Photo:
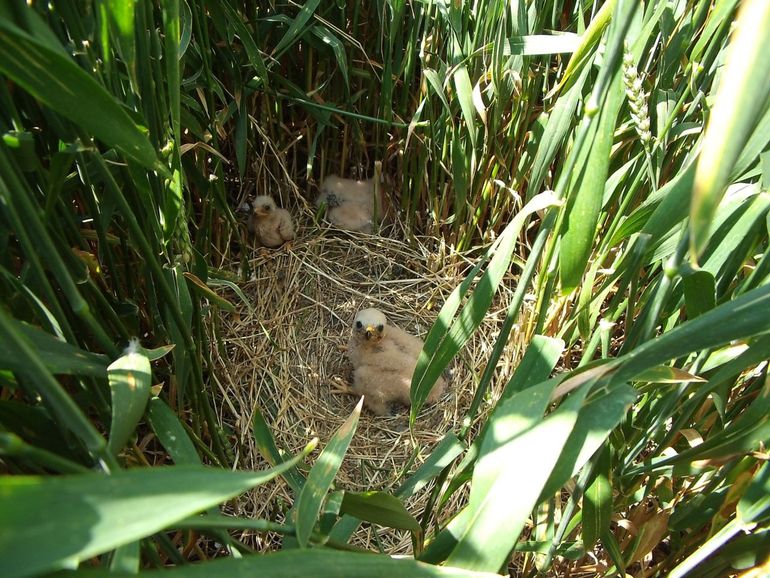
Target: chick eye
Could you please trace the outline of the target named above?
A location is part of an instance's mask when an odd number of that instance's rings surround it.
[[[384,329],[384,325],[381,324],[377,326],[377,328],[378,332],[382,332]]]
[[[263,207],[265,210],[270,210],[270,205],[267,204],[263,205]]]
[[[356,328],[361,329],[362,327],[362,322],[360,321],[356,321]]]

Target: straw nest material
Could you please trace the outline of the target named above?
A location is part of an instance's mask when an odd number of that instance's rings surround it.
[[[310,214],[305,212],[293,246],[272,251],[254,250],[250,262],[253,277],[240,287],[250,302],[251,309],[231,294],[238,307],[236,313],[221,312],[213,328],[222,347],[216,348],[213,374],[220,388],[220,418],[236,440],[236,468],[261,469],[268,465],[256,446],[251,423],[257,409],[265,418],[279,447],[293,454],[302,449],[313,436],[320,438],[320,446],[307,461],[307,468],[358,403],[354,397],[330,393],[334,383],[349,382],[351,370],[344,351],[355,313],[363,307],[377,307],[386,313],[389,322],[424,338],[450,292],[464,277],[469,266],[458,255],[447,259],[446,249],[438,239],[418,239],[411,244],[398,239],[398,224],[379,235],[352,233],[314,224]],[[377,490],[393,491],[421,464],[446,432],[459,430],[503,320],[513,284],[509,278],[479,330],[454,362],[454,373],[448,393],[437,404],[425,407],[418,417],[413,438],[408,429],[408,408],[391,417],[374,416],[364,408],[356,431],[335,482],[335,488],[354,491]],[[283,522],[293,500],[291,490],[281,478],[253,490],[231,506],[233,514]],[[412,551],[408,534],[380,528],[375,531],[366,523],[354,535],[353,544],[394,554]],[[518,328],[514,330],[495,377],[489,398],[483,403],[482,414],[488,410],[520,357]],[[242,534],[239,538],[261,551],[277,548],[279,536]],[[423,490],[405,502],[410,512],[419,517],[426,505],[428,491]],[[444,521],[460,508],[460,495],[444,507],[439,518]]]

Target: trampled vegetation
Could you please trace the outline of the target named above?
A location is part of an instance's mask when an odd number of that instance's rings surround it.
[[[770,58],[770,4],[765,0],[577,0],[458,2],[413,0],[269,2],[194,0],[0,1],[0,492],[0,574],[7,577],[40,576],[53,572],[170,575],[455,576],[523,575],[760,576],[770,573],[770,380],[770,256]],[[280,191],[284,206],[306,212],[322,174],[369,174],[376,160],[395,178],[395,194],[407,235],[435,238],[461,266],[475,264],[441,307],[412,382],[412,424],[431,386],[479,328],[503,285],[514,291],[463,421],[407,474],[398,493],[335,491],[334,479],[359,422],[360,405],[312,460],[316,439],[293,458],[278,445],[258,411],[252,425],[257,446],[273,467],[263,471],[230,471],[236,447],[217,417],[211,351],[219,346],[205,324],[243,295],[228,265],[250,268],[234,209],[246,191]],[[283,520],[223,516],[216,506],[283,475],[296,498]],[[411,533],[414,557],[362,552],[348,542],[360,521]],[[281,535],[282,551],[258,555],[228,529]],[[526,352],[500,392],[492,392],[499,359],[514,340]],[[418,491],[428,494],[425,511],[409,512],[403,502]],[[463,505],[447,516],[447,503]]]

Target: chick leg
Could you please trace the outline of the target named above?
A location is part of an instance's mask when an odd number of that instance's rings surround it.
[[[360,396],[360,393],[356,392],[351,386],[340,378],[336,377],[332,379],[330,393],[335,394],[351,395],[356,396]]]

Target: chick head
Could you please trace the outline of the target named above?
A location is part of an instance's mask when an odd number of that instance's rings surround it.
[[[254,214],[258,217],[264,217],[269,215],[277,208],[275,202],[270,196],[264,195],[260,195],[253,200]]]
[[[387,324],[385,315],[377,309],[373,308],[368,308],[358,312],[355,318],[353,328],[354,334],[359,338],[369,342],[376,343],[382,339]]]

